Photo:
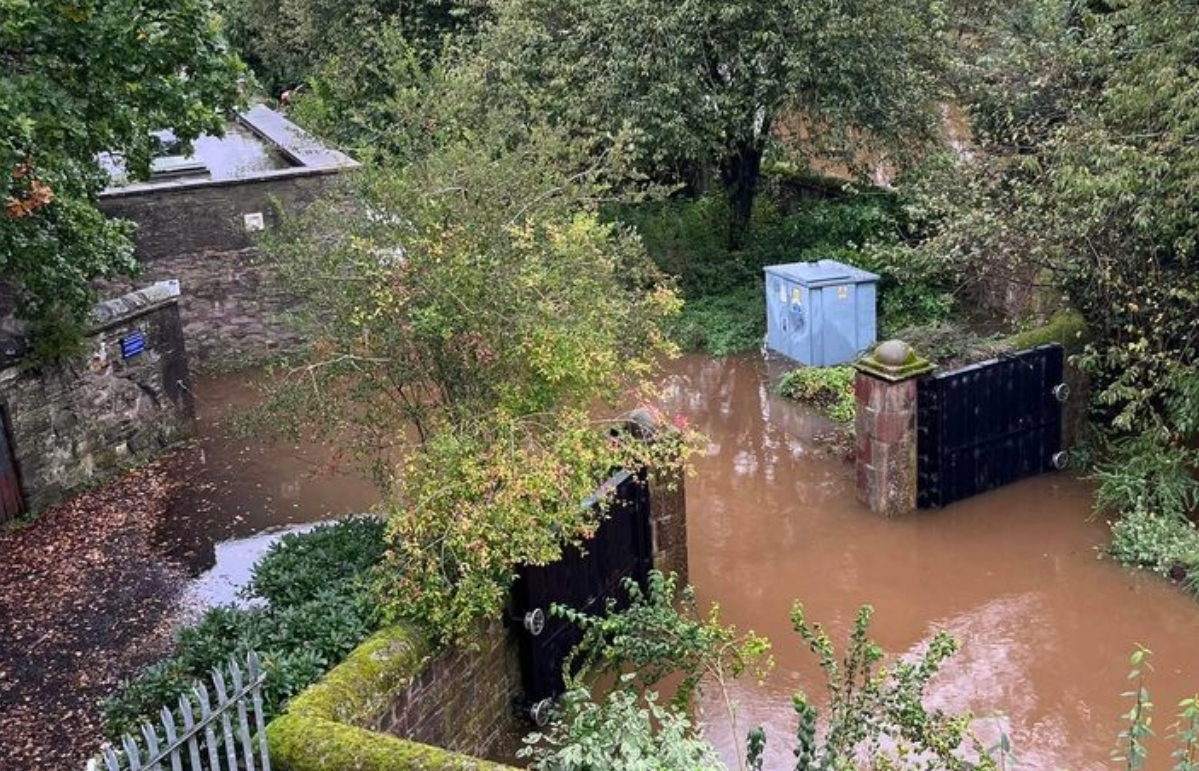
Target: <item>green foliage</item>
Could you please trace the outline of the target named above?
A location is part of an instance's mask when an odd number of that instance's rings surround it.
[[[1128,725],[1119,735],[1117,747],[1112,754],[1112,760],[1127,771],[1138,771],[1146,767],[1149,753],[1147,741],[1156,734],[1152,728],[1152,715],[1154,708],[1146,683],[1148,672],[1153,670],[1150,663],[1151,651],[1139,645],[1129,658],[1130,672],[1128,678],[1135,688],[1122,695],[1131,700],[1129,711],[1123,715]],[[1192,696],[1179,702],[1176,722],[1169,737],[1174,744],[1172,771],[1195,771],[1199,766],[1199,696]]]
[[[868,605],[860,608],[843,658],[838,659],[834,645],[819,624],[808,623],[802,604],[794,604],[791,615],[793,627],[816,656],[825,675],[829,699],[826,714],[827,727],[821,735],[816,732],[818,711],[803,693],[796,694],[793,704],[799,718],[796,753],[798,771],[854,767],[855,757],[868,757],[877,768],[946,769],[994,769],[994,762],[969,732],[970,714],[952,715],[923,707],[924,691],[945,660],[957,651],[957,643],[944,631],[938,632],[920,654],[911,660],[898,660],[888,669],[880,667],[884,652],[867,636],[872,612]],[[959,751],[965,742],[970,743],[977,760],[966,760]]]
[[[625,603],[609,598],[604,615],[594,616],[560,605],[552,607],[552,614],[570,621],[584,633],[565,662],[564,675],[569,685],[581,689],[597,674],[630,671],[622,680],[622,686],[644,692],[671,674],[681,674],[674,705],[685,710],[702,681],[723,683],[748,671],[760,679],[773,664],[768,655],[770,643],[751,631],[740,635],[734,627],[721,624],[718,606],[713,605],[705,616],[699,613],[692,587],[677,590],[677,576],[653,570],[649,576],[646,592],[635,581],[627,578],[622,584],[627,596]]]
[[[1178,721],[1175,727],[1174,737],[1177,747],[1172,754],[1175,764],[1172,771],[1199,771],[1199,694],[1180,701],[1179,706]]]
[[[224,606],[207,609],[198,623],[180,630],[172,657],[150,667],[122,687],[103,704],[105,731],[111,737],[135,730],[141,721],[155,716],[163,705],[174,704],[196,679],[207,679],[212,669],[226,665],[231,657],[242,660],[250,650],[261,653],[267,674],[263,691],[264,707],[268,717],[281,711],[287,701],[321,676],[331,666],[345,657],[375,628],[377,617],[367,578],[382,557],[384,523],[368,518],[354,518],[283,538],[255,565],[253,582],[245,594],[266,604],[249,607]]]
[[[760,272],[765,265],[826,258],[844,261],[880,273],[880,317],[884,336],[903,325],[938,321],[949,315],[956,278],[941,261],[930,260],[920,253],[894,248],[906,227],[893,197],[874,192],[830,200],[802,201],[788,212],[766,197],[758,199],[746,244],[735,252],[728,249],[728,202],[710,195],[693,200],[673,199],[612,208],[607,216],[633,226],[643,239],[648,253],[662,271],[675,278],[686,301],[681,314],[669,327],[673,337],[683,348],[720,355],[758,348],[765,333],[765,303]]]
[[[356,517],[341,521],[333,526],[321,525],[302,533],[292,533],[285,535],[272,545],[269,555],[254,565],[251,581],[245,592],[247,596],[262,598],[272,605],[293,606],[309,601],[329,591],[345,594],[352,592],[354,585],[381,559],[386,548],[383,537],[385,527],[379,520],[368,517]]]
[[[1128,566],[1145,568],[1161,575],[1168,575],[1178,566],[1188,568],[1192,578],[1199,573],[1199,531],[1193,523],[1141,509],[1135,509],[1125,513],[1112,523],[1112,539],[1107,551],[1117,560]]]
[[[751,281],[743,288],[725,294],[705,296],[685,301],[681,313],[666,326],[671,337],[683,350],[702,351],[712,356],[722,356],[755,349],[761,346],[765,333],[766,310],[763,289],[758,281]]]
[[[1118,736],[1118,747],[1112,754],[1113,761],[1120,764],[1129,771],[1138,771],[1143,768],[1148,754],[1146,740],[1154,734],[1151,728],[1151,714],[1153,707],[1145,683],[1144,669],[1151,668],[1147,660],[1148,650],[1140,646],[1130,657],[1131,671],[1128,678],[1135,684],[1135,690],[1126,693],[1133,701],[1131,708],[1123,717],[1129,722],[1127,726]]]
[[[732,253],[728,248],[728,203],[718,196],[705,196],[697,199],[667,199],[611,208],[607,213],[609,219],[622,222],[634,228],[643,240],[647,252],[661,270],[677,280],[680,291],[688,298],[725,294],[752,283],[756,276],[756,267],[744,253]]]
[[[790,371],[781,378],[776,388],[781,395],[818,407],[834,420],[843,423],[853,422],[856,408],[854,389],[855,370],[848,366],[829,367],[801,367]]]
[[[97,154],[108,151],[121,156],[134,179],[148,174],[152,151],[150,131],[169,128],[184,141],[223,130],[221,111],[235,105],[241,66],[226,50],[208,0],[139,0],[60,2],[41,0],[0,0],[0,206],[0,272],[16,291],[18,314],[31,323],[36,350],[46,356],[70,352],[93,301],[92,279],[131,272],[135,267],[126,224],[108,220],[96,208],[97,196],[108,180],[96,162]]]
[[[499,93],[509,90],[531,110],[576,134],[611,144],[616,133],[626,129],[646,171],[660,179],[692,182],[717,175],[729,203],[728,243],[741,246],[753,207],[762,160],[768,151],[792,152],[804,158],[822,153],[846,158],[856,166],[870,150],[906,156],[935,133],[938,84],[945,44],[946,20],[942,3],[865,0],[830,5],[788,0],[766,4],[755,2],[675,2],[656,0],[506,0],[495,4],[496,21],[484,33],[478,57],[497,74]],[[821,128],[816,131],[793,130],[800,117]],[[867,50],[887,55],[861,56]]]
[[[285,366],[282,384],[260,418],[262,426],[295,430],[314,426],[328,438],[352,437],[353,448],[393,501],[387,569],[380,583],[390,616],[424,623],[440,641],[458,638],[502,607],[515,565],[549,563],[568,544],[591,534],[605,512],[579,506],[612,469],[681,463],[687,441],[638,442],[623,433],[605,438],[633,398],[643,398],[659,360],[675,351],[661,330],[680,305],[629,229],[599,220],[594,204],[622,181],[617,157],[597,160],[574,142],[548,132],[516,145],[502,127],[469,143],[455,143],[398,169],[361,174],[356,182],[354,211],[336,202],[312,208],[269,248],[278,259],[286,285],[301,302],[298,314],[313,344],[304,357]]]
[[[688,727],[655,736],[649,719],[668,723],[670,715],[683,715],[683,701],[664,713],[649,695],[644,714],[638,714],[636,694],[670,673],[681,673],[684,698],[698,685],[723,685],[765,654],[767,642],[751,634],[740,640],[733,629],[721,626],[715,609],[705,620],[698,617],[688,591],[676,606],[674,579],[654,575],[648,596],[631,589],[629,608],[619,610],[612,604],[600,619],[562,609],[554,609],[585,630],[573,663],[582,662],[580,680],[603,670],[626,671],[606,704],[591,702],[586,691],[578,691],[546,736],[529,737],[536,768],[605,768],[624,741],[640,750],[658,741],[660,753],[697,752]],[[945,660],[957,650],[956,641],[940,631],[920,654],[883,668],[883,651],[867,636],[872,610],[866,605],[859,612],[842,659],[821,626],[807,622],[800,603],[792,609],[792,625],[817,658],[826,677],[827,711],[819,732],[817,707],[800,691],[792,701],[798,718],[795,753],[798,771],[855,768],[862,757],[879,769],[993,769],[995,763],[969,732],[970,714],[952,715],[924,708],[924,691]],[[746,769],[761,771],[767,737],[759,727],[748,734]],[[734,732],[736,711],[725,690],[726,707]],[[977,759],[967,760],[961,750],[967,744]]]
[[[289,108],[289,118],[326,141],[340,145],[363,163],[401,163],[414,160],[459,136],[453,113],[464,83],[447,71],[443,56],[420,50],[405,34],[401,24],[387,23],[381,25],[360,45],[341,52],[325,53],[303,89],[297,93]]]
[[[473,25],[487,5],[477,0],[425,0],[421,2],[397,0],[219,0],[230,42],[272,91],[296,86],[322,74],[322,66],[331,59],[356,56],[368,60],[378,58],[379,49],[375,47],[385,30],[395,30],[414,46],[424,50],[434,50],[448,37],[462,32]]]
[[[576,690],[565,696],[564,715],[556,719],[547,733],[531,733],[525,740],[528,745],[520,751],[519,756],[530,758],[529,768],[535,771],[724,771],[725,767],[713,747],[700,736],[683,713],[658,705],[654,693],[640,701],[634,692],[619,689],[610,692],[603,702],[592,701],[587,690]]]
[[[1199,503],[1199,483],[1192,474],[1199,463],[1199,452],[1174,442],[1164,430],[1147,432],[1114,442],[1105,453],[1106,458],[1094,473],[1100,484],[1095,499],[1097,509],[1110,512],[1146,511],[1162,517],[1185,520]]]
[[[1199,503],[1199,485],[1194,476],[1194,470],[1199,464],[1199,453],[1188,447],[1179,445],[1164,429],[1131,436],[1108,445],[1094,475],[1100,481],[1095,500],[1097,510],[1114,513],[1119,517],[1112,523],[1112,540],[1108,552],[1121,563],[1179,578],[1178,571],[1185,571],[1192,593],[1199,584],[1199,529],[1190,517]]]

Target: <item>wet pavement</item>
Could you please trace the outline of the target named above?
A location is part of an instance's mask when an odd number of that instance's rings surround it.
[[[1158,710],[1154,724],[1159,736],[1168,735],[1176,703],[1199,690],[1199,604],[1165,581],[1098,558],[1097,548],[1107,542],[1106,525],[1090,519],[1091,487],[1064,474],[1039,477],[936,511],[919,512],[898,520],[879,519],[855,501],[853,466],[823,451],[820,436],[829,426],[822,417],[769,393],[765,368],[757,356],[719,360],[691,356],[672,364],[666,404],[710,437],[709,452],[695,462],[697,474],[688,481],[690,575],[701,603],[719,602],[727,621],[771,638],[776,666],[765,683],[736,682],[731,692],[739,707],[739,734],[732,736],[713,688],[700,704],[706,730],[732,768],[745,730],[760,723],[768,729],[768,769],[791,768],[794,725],[790,697],[799,687],[817,699],[823,682],[810,654],[789,626],[788,613],[793,600],[803,600],[810,618],[824,623],[837,643],[844,642],[859,604],[870,603],[877,609],[871,634],[887,651],[901,654],[918,649],[938,629],[948,629],[963,645],[932,686],[928,705],[976,713],[976,729],[990,744],[1004,725],[1023,769],[1088,771],[1107,767],[1126,710],[1127,657],[1137,643],[1154,651],[1149,688]],[[1169,768],[1171,747],[1159,738],[1152,741],[1148,770]]]

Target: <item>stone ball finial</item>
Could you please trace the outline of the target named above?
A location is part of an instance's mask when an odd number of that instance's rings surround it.
[[[900,367],[907,363],[912,354],[912,349],[906,342],[896,339],[891,339],[881,343],[875,348],[874,357],[877,362],[885,366],[894,367]]]

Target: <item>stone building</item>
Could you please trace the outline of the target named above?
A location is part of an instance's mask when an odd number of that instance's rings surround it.
[[[119,180],[102,194],[100,208],[110,216],[131,220],[138,225],[134,240],[142,272],[134,281],[111,282],[105,292],[120,292],[152,281],[177,280],[181,286],[180,309],[189,355],[196,366],[222,368],[262,358],[297,341],[296,335],[280,318],[289,303],[272,281],[272,270],[253,247],[254,233],[276,224],[281,214],[299,210],[335,185],[341,174],[359,166],[353,159],[325,145],[271,109],[260,105],[234,117],[223,136],[197,139],[191,155],[160,158],[149,181],[119,185],[120,167],[114,163],[109,169]]]
[[[0,357],[0,416],[5,426],[0,442],[0,474],[9,493],[0,504],[0,521],[48,506],[69,492],[122,465],[150,457],[193,432],[194,409],[189,368],[179,316],[177,285],[162,283],[95,305],[82,354],[53,364],[37,363],[22,355]],[[23,346],[8,344],[4,350],[19,350]]]
[[[114,298],[95,307],[84,356],[50,365],[31,360],[21,326],[13,319],[11,294],[0,282],[0,522],[30,510],[42,509],[75,489],[131,461],[147,458],[191,432],[195,409],[189,381],[192,366],[224,368],[263,358],[298,341],[282,319],[289,300],[272,282],[273,272],[253,247],[254,233],[274,225],[282,213],[298,210],[329,190],[341,173],[359,166],[354,160],[320,143],[273,110],[259,105],[232,118],[224,137],[200,137],[188,153],[157,158],[148,181],[124,184],[120,159],[101,158],[115,181],[101,196],[100,207],[106,214],[134,221],[136,254],[142,269],[138,276],[100,285],[101,296]]]

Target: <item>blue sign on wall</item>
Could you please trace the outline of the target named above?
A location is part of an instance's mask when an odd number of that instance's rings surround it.
[[[133,331],[127,336],[120,339],[121,353],[123,359],[128,359],[141,353],[145,348],[145,338],[143,332],[139,331]]]

